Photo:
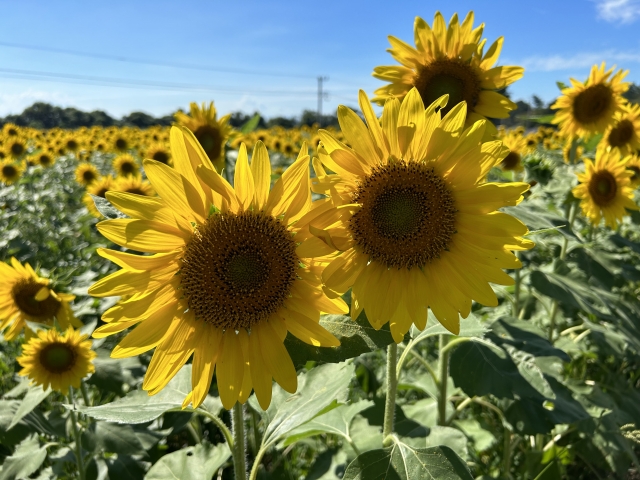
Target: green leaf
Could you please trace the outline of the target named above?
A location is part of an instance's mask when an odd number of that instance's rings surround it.
[[[434,398],[423,398],[410,405],[404,405],[403,410],[407,416],[409,418],[427,427],[431,428],[437,425],[438,421],[438,401]],[[451,402],[447,402],[446,407],[446,412],[448,418],[453,414],[454,410],[453,406]]]
[[[90,451],[102,450],[104,452],[133,455],[140,454],[145,454],[145,450],[134,430],[130,425],[122,425],[110,423],[102,421],[99,421],[92,424],[90,428],[83,433],[82,438],[82,443],[85,448]]]
[[[226,443],[220,444],[214,446],[206,442],[195,446],[191,446],[165,455],[158,460],[149,470],[144,478],[147,480],[194,480],[209,479],[213,477],[216,472],[227,460],[232,455]]]
[[[105,198],[91,194],[89,194],[91,197],[97,210],[107,219],[111,219],[128,218],[125,214],[121,212],[117,209]]]
[[[441,325],[431,311],[429,309],[428,316],[427,327],[421,331],[417,329],[414,324],[411,330],[411,337],[416,341],[420,341],[425,338],[442,334],[451,334],[446,328]],[[482,323],[475,315],[471,314],[465,319],[460,319],[460,331],[457,337],[483,337],[488,328]]]
[[[303,438],[324,433],[336,434],[350,440],[350,426],[355,416],[364,410],[372,406],[375,402],[368,400],[362,400],[354,403],[342,405],[326,413],[319,416],[299,427],[291,431],[284,441],[284,446],[287,446]]]
[[[537,357],[555,356],[568,363],[571,359],[565,352],[555,347],[547,340],[543,331],[532,322],[510,317],[502,317],[491,324],[491,332],[487,334],[487,338],[496,344],[502,346],[509,345],[519,350],[530,354]]]
[[[342,450],[325,450],[315,458],[314,462],[304,480],[341,480],[347,460],[347,454]]]
[[[343,480],[412,480],[416,479],[449,480],[472,480],[473,478],[466,465],[449,447],[443,446],[428,448],[413,448],[397,440],[392,447],[366,452],[360,455],[347,467]]]
[[[12,428],[16,425],[28,414],[32,411],[51,393],[50,389],[45,390],[40,386],[30,386],[24,398],[15,412],[11,421],[7,429],[8,430]]]
[[[469,418],[471,419],[454,420],[454,424],[472,441],[477,452],[482,452],[488,450],[498,441],[491,431],[484,428],[478,420]]]
[[[439,425],[431,427],[429,435],[426,438],[426,447],[446,446],[452,449],[459,456],[464,459],[468,458],[469,455],[467,447],[467,437],[460,431],[454,428]]]
[[[77,408],[80,412],[90,416],[95,419],[118,423],[128,423],[132,424],[148,422],[154,420],[164,413],[170,411],[182,411],[182,404],[185,398],[191,390],[191,364],[184,366],[167,385],[164,389],[154,396],[149,396],[146,391],[136,390],[129,392],[125,397],[104,405],[94,407],[78,406]],[[206,408],[207,401],[200,408]],[[215,400],[211,405],[216,405]],[[215,414],[218,412],[209,412]]]
[[[149,464],[148,462],[142,462],[130,456],[119,454],[117,455],[106,459],[109,479],[124,480],[139,480],[143,478]]]
[[[390,333],[388,323],[379,330],[375,330],[369,323],[365,315],[361,314],[355,322],[351,317],[342,315],[323,315],[320,320],[320,324],[340,340],[341,345],[337,347],[316,347],[307,344],[289,334],[285,340],[285,345],[297,369],[302,367],[309,361],[314,361],[322,363],[336,363],[374,351],[384,348],[394,341]]]
[[[315,417],[329,410],[337,407],[339,403],[346,402],[349,386],[354,376],[354,368],[352,364],[341,363],[322,365],[298,376],[298,391],[292,395],[287,395],[279,386],[274,386],[274,397],[268,410],[263,412],[253,394],[248,401],[254,409],[262,414],[267,423],[262,442],[265,448],[283,438],[293,430],[311,420]]]
[[[563,90],[570,87],[568,85],[561,81],[556,81],[556,84],[559,89],[559,90]]]
[[[26,478],[38,470],[46,458],[47,454],[46,445],[40,447],[37,436],[34,435],[20,443],[13,454],[5,459],[0,472],[0,480],[18,480]]]
[[[257,113],[243,125],[240,128],[240,132],[245,135],[254,131],[257,127],[260,121],[260,114]]]

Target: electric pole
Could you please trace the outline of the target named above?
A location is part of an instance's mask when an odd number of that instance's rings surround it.
[[[317,79],[318,83],[317,112],[317,120],[320,127],[322,127],[322,103],[325,98],[326,94],[323,90],[323,82],[329,80],[329,77],[318,76]]]

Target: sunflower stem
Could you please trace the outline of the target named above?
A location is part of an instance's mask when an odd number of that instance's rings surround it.
[[[520,298],[521,278],[520,269],[516,269],[514,273],[515,279],[514,291],[513,314],[514,317],[518,317],[520,309]],[[513,253],[518,259],[518,253],[517,251]]]
[[[383,430],[383,446],[387,446],[392,443],[391,436],[393,432],[394,424],[395,408],[397,389],[397,344],[393,342],[388,346],[387,355],[387,374],[386,378],[387,384]]]
[[[243,405],[237,401],[232,410],[232,419],[233,441],[232,451],[235,475],[235,480],[246,480],[246,451],[243,410]]]
[[[450,348],[446,348],[448,341],[448,335],[439,335],[439,367],[438,404],[438,425],[444,426],[447,422],[446,416],[447,394],[447,382],[449,374],[449,360]]]
[[[81,388],[80,390],[86,407],[87,406],[91,406],[91,403],[87,389],[86,385],[81,379]]]
[[[85,480],[86,476],[81,446],[81,440],[75,411],[76,405],[72,387],[69,387],[69,401],[73,408],[70,411],[70,416],[72,424],[72,428],[75,444],[75,452],[80,480]]]

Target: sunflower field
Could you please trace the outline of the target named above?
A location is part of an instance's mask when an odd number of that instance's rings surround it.
[[[360,109],[338,107],[339,128],[256,129],[258,116],[236,130],[211,104],[192,104],[189,113],[177,113],[174,126],[142,129],[123,127],[38,130],[5,124],[0,139],[0,480],[28,479],[133,480],[281,479],[346,480],[401,479],[639,479],[640,471],[640,107],[624,100],[626,71],[595,64],[584,80],[561,83],[554,116],[535,128],[505,128],[500,124],[516,107],[503,90],[524,75],[522,67],[498,65],[503,37],[488,45],[472,14],[446,20],[437,12],[431,25],[416,17],[414,45],[389,36],[394,65],[374,67],[373,76],[386,83],[370,98],[362,89],[354,99]]]

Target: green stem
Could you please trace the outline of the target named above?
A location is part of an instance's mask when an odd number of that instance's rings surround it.
[[[447,335],[439,335],[439,379],[438,412],[438,425],[442,426],[446,425],[447,386],[449,359],[449,349],[447,349],[448,337]]]
[[[511,433],[509,429],[505,427],[503,434],[504,437],[503,442],[503,477],[507,478],[511,478],[510,472],[511,466]]]
[[[262,459],[266,450],[263,446],[258,451],[258,452],[254,460],[254,462],[250,473],[249,480],[256,480],[258,476],[259,467],[260,467]]]
[[[390,435],[393,433],[396,397],[397,389],[397,344],[393,342],[388,346],[387,359],[387,387],[384,418],[383,429],[383,446],[388,446],[390,443]]]
[[[422,364],[429,373],[433,379],[435,385],[438,385],[439,383],[438,375],[428,362],[427,360],[423,358],[420,354],[414,351],[410,351],[411,355]],[[398,377],[400,371],[398,369]]]
[[[220,430],[224,436],[227,442],[230,449],[233,450],[234,441],[233,436],[230,430],[218,416],[199,408],[197,409],[192,409],[191,411],[197,414],[203,415],[212,421]],[[185,409],[185,411],[189,411],[189,409]]]
[[[70,416],[72,424],[72,428],[75,444],[75,452],[80,480],[85,480],[86,476],[83,458],[82,454],[80,433],[78,428],[77,419],[75,411],[75,400],[72,386],[69,389],[69,401],[73,408],[70,411]]]
[[[89,397],[86,385],[81,379],[81,392],[85,405],[86,406],[90,406],[92,405],[90,400]]]
[[[245,439],[243,411],[243,405],[237,401],[232,410],[233,445],[232,450],[235,476],[235,480],[246,480],[246,464]]]
[[[520,298],[521,278],[521,274],[519,268],[514,271],[515,281],[514,290],[513,313],[513,317],[518,317],[520,308]],[[517,259],[518,253],[517,251],[513,253]]]

